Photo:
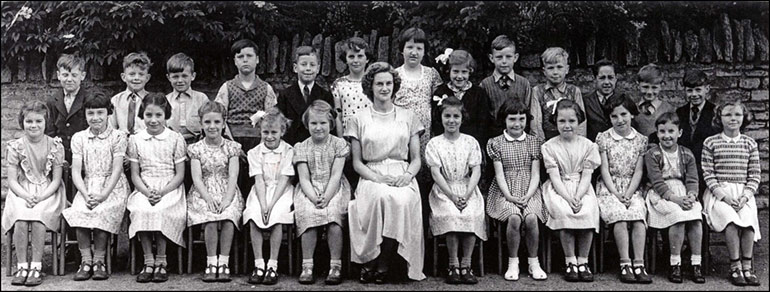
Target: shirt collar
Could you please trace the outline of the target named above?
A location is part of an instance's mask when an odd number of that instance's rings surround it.
[[[272,153],[281,154],[285,152],[286,148],[288,145],[285,141],[281,141],[276,149],[270,149],[265,146],[263,142],[259,145],[261,153],[265,154],[266,153]]]
[[[726,140],[728,142],[732,143],[736,143],[740,141],[741,139],[741,135],[739,134],[738,136],[734,137],[733,138],[729,137],[723,133],[721,133],[722,138]]]
[[[606,103],[609,99],[609,98],[613,96],[614,92],[610,93],[609,95],[605,95],[603,94],[598,90],[597,89],[596,93],[599,101],[603,103]]]
[[[192,90],[193,89],[189,88],[187,90],[180,92],[174,90],[174,93],[172,95],[173,98],[178,101],[180,97],[184,96],[185,95],[190,98],[192,98]]]
[[[97,135],[92,132],[90,127],[86,130],[87,134],[87,138],[92,139],[97,138],[103,140],[109,137],[112,132],[113,129],[112,128],[109,124],[106,129],[101,133]]]
[[[297,81],[300,89],[300,92],[302,92],[304,86],[307,86],[309,90],[309,92],[312,92],[313,87],[315,82],[313,81],[309,84],[304,84],[299,80]]]
[[[566,82],[562,82],[562,83],[556,86],[554,86],[551,84],[547,82],[546,81],[545,88],[546,91],[551,89],[554,88],[561,93],[565,93],[567,85]]]
[[[164,128],[163,132],[157,135],[152,135],[148,133],[146,129],[144,129],[140,131],[136,134],[140,139],[149,140],[153,138],[157,139],[158,140],[165,140],[169,137],[169,133],[171,130],[167,128]]]
[[[498,72],[495,69],[493,72],[493,77],[495,82],[498,82],[499,80],[503,75]],[[510,78],[511,82],[515,82],[515,74],[513,70],[506,75]]]
[[[614,140],[618,140],[619,141],[624,139],[633,140],[636,136],[638,133],[635,129],[631,128],[631,132],[627,135],[626,136],[622,136],[615,131],[614,128],[611,128],[610,131],[610,135]]]
[[[144,89],[143,89],[138,92],[136,92],[137,95],[139,100],[141,100],[149,93]],[[125,99],[128,100],[129,100],[132,93],[134,92],[127,88],[126,87],[125,94]]]
[[[69,94],[65,91],[62,92],[64,92],[64,96],[65,100],[69,95],[73,100],[76,97],[79,92],[80,88],[78,87],[75,91]]]
[[[526,138],[526,133],[522,133],[520,136],[515,138],[511,136],[506,132],[508,131],[503,130],[504,139],[510,142],[518,141],[520,142],[525,140]]]
[[[699,113],[702,112],[702,111],[704,107],[706,102],[705,101],[703,102],[698,106],[697,107],[699,111],[698,111]],[[693,107],[694,108],[693,106],[690,106],[690,107],[691,112]]]

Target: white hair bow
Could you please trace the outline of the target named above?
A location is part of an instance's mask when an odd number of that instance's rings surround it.
[[[449,97],[445,94],[440,97],[438,96],[433,96],[432,100],[438,102],[437,105],[440,106],[442,105],[443,101],[444,100]]]
[[[443,54],[440,55],[435,58],[436,63],[439,63],[446,64],[449,57],[453,50],[452,48],[446,48]]]
[[[258,111],[250,117],[251,123],[253,127],[256,127],[256,125],[262,118],[266,113],[265,111],[260,111],[262,110]]]
[[[546,108],[553,106],[552,113],[552,115],[554,115],[556,111],[556,106],[558,103],[560,101],[566,98],[562,97],[558,98],[558,99],[546,102]]]

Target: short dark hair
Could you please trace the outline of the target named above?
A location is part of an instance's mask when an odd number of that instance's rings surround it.
[[[655,122],[655,126],[657,129],[657,126],[665,124],[670,122],[676,125],[681,129],[681,124],[680,120],[678,116],[675,112],[665,112],[658,117]]]
[[[532,120],[529,107],[524,104],[521,100],[517,99],[506,99],[498,110],[496,120],[499,126],[505,127],[505,121],[509,115],[524,114],[527,120],[525,126],[525,130],[529,130],[529,125]]]
[[[703,71],[695,69],[691,69],[686,71],[683,80],[683,86],[686,88],[692,88],[701,86],[705,85],[709,85],[708,77]]]
[[[637,106],[635,102],[625,93],[621,93],[620,95],[616,95],[610,98],[604,108],[605,114],[608,118],[614,109],[620,106],[624,107],[631,115],[635,116],[639,115],[639,111]]]
[[[319,63],[320,61],[320,57],[316,49],[310,46],[301,46],[296,49],[292,59],[293,63],[297,63],[299,57],[309,55],[314,55]]]
[[[554,114],[550,116],[550,122],[555,125],[557,124],[558,112],[563,109],[573,109],[575,112],[578,119],[578,124],[585,122],[585,113],[575,101],[568,99],[563,99],[557,102],[555,107]]]
[[[354,51],[363,50],[368,60],[372,61],[373,56],[371,50],[368,45],[366,41],[359,37],[351,37],[343,42],[340,48],[341,53],[339,53],[338,57],[343,63],[347,63],[346,55],[348,51]]]
[[[712,123],[714,127],[719,129],[723,129],[723,125],[721,119],[721,113],[724,108],[728,106],[741,106],[743,113],[743,120],[740,129],[742,132],[753,120],[753,114],[739,98],[735,100],[730,100],[724,101],[720,103],[715,107],[714,112],[714,117]]]
[[[612,61],[607,59],[601,59],[603,60],[599,60],[592,68],[593,76],[597,76],[599,73],[600,68],[605,66],[609,66],[613,68],[613,72],[616,68],[616,64]]]
[[[113,106],[110,99],[104,93],[97,91],[89,92],[85,99],[83,107],[86,109],[100,109],[102,108],[107,109],[108,116],[109,115],[113,114]]]
[[[124,57],[123,62],[123,68],[124,70],[132,66],[140,67],[142,70],[149,71],[150,67],[153,65],[151,61],[146,53],[142,51],[138,52],[133,52]]]
[[[31,112],[44,114],[43,115],[47,125],[48,124],[49,116],[49,110],[46,104],[39,100],[31,100],[23,104],[18,117],[18,121],[20,126],[23,131],[24,129],[24,124],[23,122],[26,115]]]
[[[249,39],[243,39],[236,41],[231,47],[231,55],[235,56],[235,55],[239,53],[242,49],[250,47],[254,49],[255,53],[258,51],[258,47],[256,43]]]
[[[144,119],[144,112],[149,105],[154,105],[160,107],[164,112],[164,116],[166,120],[170,119],[172,111],[172,107],[164,95],[160,93],[152,92],[146,95],[142,100],[137,116],[140,119]]]
[[[373,101],[373,92],[372,85],[373,87],[374,76],[379,73],[390,73],[393,77],[393,89],[391,99],[395,97],[396,92],[400,89],[401,83],[401,79],[397,71],[393,70],[395,69],[386,62],[375,62],[368,68],[362,79],[362,87],[364,94],[368,97],[370,101]]]
[[[447,108],[454,107],[459,107],[461,113],[462,119],[461,123],[467,122],[469,118],[469,115],[462,102],[462,101],[453,95],[451,95],[444,99],[438,107],[434,114],[433,119],[437,119],[443,130],[443,123],[441,123],[441,117],[443,113]]]
[[[422,29],[414,27],[410,27],[402,32],[401,33],[398,39],[399,45],[399,50],[403,51],[405,45],[408,41],[413,39],[415,43],[420,43],[424,44],[426,53],[428,49],[428,45],[427,38],[425,33]]]
[[[183,72],[186,67],[189,67],[192,73],[196,72],[195,71],[194,59],[183,53],[177,53],[169,58],[166,64],[166,68],[168,73],[176,73]]]

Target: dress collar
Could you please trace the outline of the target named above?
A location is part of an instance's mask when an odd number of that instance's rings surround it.
[[[138,138],[146,140],[150,140],[150,139],[154,138],[158,140],[165,140],[169,137],[170,133],[168,132],[172,131],[167,128],[164,128],[163,132],[157,135],[152,135],[148,133],[146,129],[144,129],[137,133]]]
[[[449,89],[455,93],[455,97],[456,95],[457,97],[458,93],[464,93],[468,91],[472,86],[472,83],[470,82],[466,82],[466,86],[462,87],[464,88],[459,88],[455,87],[453,83],[451,82],[450,81],[447,85]]]
[[[108,138],[112,132],[112,126],[108,125],[107,124],[107,128],[101,133],[97,135],[92,132],[90,127],[86,129],[87,134],[87,138],[92,139],[97,138],[103,140]]]
[[[631,128],[631,130],[629,134],[625,136],[622,136],[615,131],[614,128],[612,128],[608,131],[610,131],[610,136],[615,140],[619,141],[624,139],[633,140],[636,136],[638,133],[635,129]]]
[[[741,140],[741,136],[740,134],[735,137],[729,137],[723,133],[721,133],[722,138],[728,142],[732,143],[736,143],[740,141]]]
[[[524,133],[518,137],[515,138],[511,136],[506,132],[508,131],[503,130],[504,139],[510,142],[518,141],[520,142],[525,140],[527,135]]]

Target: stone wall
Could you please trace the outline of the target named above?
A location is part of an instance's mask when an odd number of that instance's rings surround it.
[[[762,183],[760,194],[766,199],[770,191],[768,166],[770,141],[768,133],[768,39],[767,24],[753,24],[748,20],[730,19],[726,13],[713,21],[714,27],[682,30],[671,27],[664,21],[659,24],[659,31],[646,30],[630,31],[625,39],[611,42],[600,36],[591,36],[581,43],[574,43],[569,47],[571,71],[567,81],[579,86],[585,95],[592,91],[593,77],[588,67],[603,57],[618,62],[618,89],[635,92],[634,75],[642,65],[652,62],[660,65],[665,73],[664,98],[679,106],[685,104],[682,78],[687,68],[703,69],[712,79],[712,102],[728,99],[742,99],[755,114],[755,119],[745,132],[759,143],[762,166]],[[7,141],[21,135],[17,120],[18,111],[24,102],[31,99],[44,99],[61,88],[54,75],[57,51],[44,55],[30,54],[13,69],[3,64],[0,76],[2,109],[2,187],[3,199],[7,190],[5,162]],[[321,69],[317,80],[320,85],[327,88],[334,79],[347,73],[346,65],[336,57],[341,41],[327,36],[302,33],[283,39],[274,35],[259,43],[260,62],[256,72],[280,91],[296,79],[292,70],[291,56],[298,45],[310,45],[319,50],[321,57]],[[194,88],[207,94],[213,99],[219,86],[236,73],[231,60],[196,60],[198,78],[193,84]],[[396,66],[402,62],[397,49],[398,28],[388,35],[380,35],[376,29],[362,36],[373,50],[373,60],[390,62]],[[97,87],[109,94],[117,93],[126,87],[119,79],[120,68],[114,64],[110,67],[88,64],[88,74],[84,87]],[[533,84],[544,82],[538,54],[523,54],[516,65],[516,72],[526,77]],[[148,86],[149,91],[169,92],[171,88],[162,73],[163,61],[155,60],[153,77]],[[476,81],[491,73],[492,67],[485,57],[486,52],[471,52],[481,64],[480,70],[471,77]]]

